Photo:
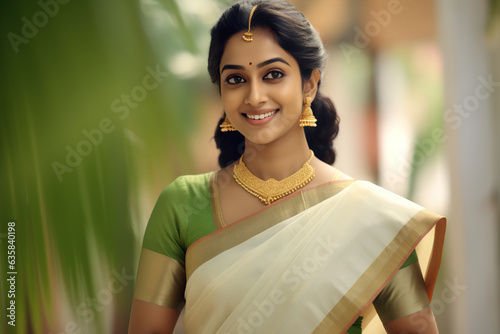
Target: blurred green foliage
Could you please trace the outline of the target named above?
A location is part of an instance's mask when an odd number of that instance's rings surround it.
[[[189,171],[191,159],[187,147],[187,138],[197,130],[196,114],[201,101],[193,91],[210,88],[204,65],[210,19],[179,8],[179,3],[172,0],[116,1],[83,1],[43,0],[4,3],[1,13],[2,42],[0,54],[2,79],[0,115],[0,229],[2,278],[1,289],[0,333],[89,333],[126,333],[135,273],[144,226],[158,192],[181,171]],[[5,275],[7,271],[7,224],[10,220],[16,222],[16,328],[6,324],[6,306],[9,302]],[[214,1],[204,1],[210,15],[219,10]]]

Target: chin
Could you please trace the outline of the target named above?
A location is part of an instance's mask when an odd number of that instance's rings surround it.
[[[255,144],[262,145],[268,144],[274,142],[278,137],[277,130],[270,128],[262,128],[264,129],[260,129],[257,131],[252,131],[251,133],[243,134],[247,140]]]
[[[287,137],[287,139],[293,140],[293,137],[298,136],[303,136],[302,128],[298,127],[298,121],[296,125],[288,124],[284,124],[281,122],[276,122],[276,120],[272,120],[274,121],[258,129],[252,128],[241,129],[244,131],[240,131],[247,140],[254,144],[263,145],[270,144],[282,138]],[[300,130],[302,131],[295,131]]]

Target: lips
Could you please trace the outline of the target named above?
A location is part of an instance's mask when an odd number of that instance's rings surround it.
[[[263,113],[258,113],[252,114],[248,113],[244,114],[248,119],[255,120],[261,120],[270,117],[280,110],[278,109],[277,109]]]

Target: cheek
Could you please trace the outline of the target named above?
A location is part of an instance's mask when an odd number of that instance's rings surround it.
[[[288,100],[291,101],[302,100],[303,92],[303,87],[302,80],[300,76],[300,75],[293,74],[288,76],[293,76],[293,78],[288,78],[285,85],[282,86],[282,94],[287,97]]]
[[[294,82],[281,89],[281,100],[288,108],[296,109],[302,110],[303,101],[303,96],[302,87]]]
[[[227,92],[222,91],[221,95],[221,99],[223,107],[226,112],[230,112],[237,108],[237,102],[236,104],[237,99],[236,94],[233,93],[235,92],[231,92],[225,91]]]

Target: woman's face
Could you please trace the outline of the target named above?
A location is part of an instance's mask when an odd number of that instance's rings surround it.
[[[284,50],[275,42],[274,37],[268,29],[253,29],[253,42],[247,42],[242,39],[242,33],[235,34],[228,40],[219,66],[221,82],[221,94],[224,111],[232,124],[250,141],[257,144],[267,144],[288,136],[297,135],[305,136],[303,130],[299,125],[299,120],[302,112],[304,96],[304,88],[298,64],[295,59]]]

